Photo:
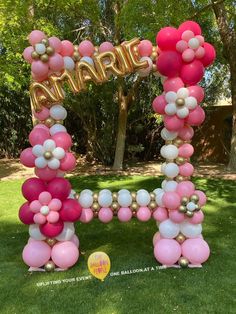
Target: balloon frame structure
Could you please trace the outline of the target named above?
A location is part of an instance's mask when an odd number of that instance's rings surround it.
[[[204,74],[204,69],[212,64],[215,58],[215,51],[213,46],[205,41],[199,25],[193,21],[186,21],[177,28],[165,27],[157,33],[155,46],[148,40],[131,39],[116,46],[109,42],[104,42],[97,48],[87,39],[76,45],[67,40],[62,41],[56,37],[47,37],[42,31],[36,30],[32,31],[28,38],[31,45],[24,50],[23,57],[31,66],[32,82],[30,86],[30,97],[33,110],[34,126],[29,136],[30,147],[23,150],[20,157],[22,164],[35,169],[35,177],[26,180],[22,186],[22,193],[26,201],[19,209],[19,219],[29,227],[29,240],[23,251],[22,256],[30,271],[53,271],[57,269],[68,269],[76,263],[79,257],[79,240],[75,233],[74,222],[89,223],[94,217],[105,223],[109,223],[115,215],[122,222],[128,222],[134,217],[141,221],[145,222],[152,218],[156,220],[158,230],[153,237],[154,255],[158,262],[169,267],[199,267],[209,258],[210,250],[202,235],[203,208],[207,200],[204,192],[197,190],[191,180],[194,170],[190,160],[194,150],[191,141],[194,134],[193,127],[202,124],[206,115],[200,105],[204,98],[204,90],[199,84]],[[150,192],[143,189],[133,192],[124,189],[114,192],[106,189],[96,192],[86,189],[77,194],[72,188],[68,180],[64,178],[65,173],[74,169],[77,162],[71,150],[72,140],[62,123],[68,114],[61,103],[65,97],[64,85],[66,84],[73,93],[83,92],[90,83],[99,84],[106,82],[112,76],[126,76],[132,73],[144,77],[152,74],[162,81],[164,91],[153,100],[152,109],[163,117],[164,127],[161,132],[161,137],[165,140],[165,144],[161,149],[161,156],[167,160],[162,164],[161,170],[165,178],[161,186]]]

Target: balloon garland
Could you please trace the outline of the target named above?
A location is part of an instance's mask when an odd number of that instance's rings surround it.
[[[152,218],[156,219],[159,230],[153,237],[154,257],[163,265],[172,266],[177,263],[182,267],[199,266],[208,259],[210,252],[208,245],[201,235],[204,216],[202,209],[206,202],[206,197],[203,192],[196,189],[190,178],[195,170],[189,161],[194,151],[191,141],[194,134],[192,126],[199,126],[205,120],[205,113],[200,105],[204,97],[204,89],[198,85],[204,74],[204,68],[212,64],[215,58],[215,51],[213,46],[205,41],[199,25],[192,21],[186,21],[177,28],[165,27],[158,32],[156,39],[157,47],[147,40],[133,39],[115,47],[109,42],[104,42],[97,48],[87,39],[76,45],[67,40],[60,41],[57,37],[48,37],[39,30],[32,31],[29,36],[30,46],[24,50],[23,57],[31,66],[32,82],[30,88],[30,95],[34,111],[35,125],[29,136],[30,147],[22,151],[20,158],[23,165],[35,168],[36,177],[26,180],[22,186],[22,193],[26,200],[19,210],[19,218],[25,224],[29,225],[29,240],[23,251],[23,261],[33,270],[53,271],[57,268],[66,269],[74,265],[79,257],[79,240],[75,233],[74,224],[77,220],[87,224],[96,216],[102,223],[109,223],[115,215],[122,222],[127,222],[133,217],[145,222]],[[163,116],[164,126],[160,136],[165,140],[165,144],[161,149],[161,155],[167,160],[160,169],[165,177],[161,187],[149,192],[143,189],[136,192],[131,192],[125,189],[115,192],[105,189],[95,193],[87,189],[77,194],[71,187],[69,181],[64,178],[65,172],[75,169],[76,160],[70,149],[73,141],[62,123],[68,114],[61,103],[65,97],[64,84],[68,84],[71,91],[77,93],[86,89],[88,83],[100,84],[109,80],[111,75],[124,76],[134,72],[141,76],[148,76],[151,72],[157,76],[161,76],[164,89],[163,94],[156,97],[152,104],[154,111]]]

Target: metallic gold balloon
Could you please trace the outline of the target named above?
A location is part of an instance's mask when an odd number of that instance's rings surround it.
[[[80,61],[76,63],[76,80],[79,87],[79,90],[85,90],[86,88],[86,84],[84,84],[88,81],[92,81],[96,84],[102,83],[102,79],[100,75],[92,65],[84,61]]]
[[[193,217],[194,213],[194,212],[187,210],[186,212],[186,216],[190,218]]]
[[[193,194],[190,198],[190,200],[196,203],[199,201],[199,196],[195,194]]]
[[[79,47],[79,45],[74,45],[74,51],[78,51]]]
[[[189,263],[188,259],[184,257],[180,257],[178,261],[178,264],[183,268],[187,268],[189,264]]]
[[[40,56],[41,61],[46,63],[47,61],[48,63],[49,58],[47,54],[44,54]]]
[[[180,234],[175,238],[178,243],[182,244],[186,239],[186,238],[182,233],[178,233]]]
[[[185,100],[182,98],[177,98],[175,102],[178,107],[181,107],[185,105]]]
[[[196,211],[202,210],[201,209],[201,207],[197,204],[196,203],[195,210]]]
[[[151,57],[152,60],[155,61],[157,57],[157,52],[152,52]]]
[[[50,127],[54,125],[55,123],[54,119],[50,117],[46,119],[44,123],[47,127]]]
[[[57,124],[59,124],[63,125],[64,123],[64,121],[62,120],[55,120],[56,125]]]
[[[100,207],[100,205],[96,202],[95,201],[92,205],[92,209],[95,211],[99,211]]]
[[[49,45],[49,40],[45,38],[43,39],[42,39],[41,43],[42,41],[42,45],[43,43],[47,48]]]
[[[156,202],[155,201],[151,201],[148,206],[151,210],[153,210],[158,206]]]
[[[49,238],[44,241],[48,244],[48,245],[52,247],[53,246],[57,243],[57,240],[53,238]]]
[[[132,200],[135,201],[136,201],[136,199],[137,193],[135,192],[131,192]]]
[[[45,271],[48,272],[53,272],[55,269],[55,265],[53,261],[48,261],[44,266]]]
[[[134,47],[139,46],[137,45],[141,42],[140,41],[138,38],[134,38],[134,39],[122,43],[122,46],[125,47],[126,51],[126,53],[128,57],[130,63],[134,69],[142,69],[147,68],[149,64],[148,63],[147,61],[140,61],[134,50]]]
[[[80,56],[79,52],[75,51],[73,54],[73,57],[74,61],[79,61],[80,57]]]
[[[181,205],[178,210],[180,213],[186,213],[187,209],[186,206],[182,205]]]
[[[78,200],[80,195],[77,193],[76,192],[74,196],[76,200]]]
[[[137,202],[132,202],[131,207],[132,210],[135,211],[137,210],[139,206],[138,206]]]
[[[179,165],[181,165],[185,163],[185,158],[179,156],[179,157],[176,158],[176,163]]]
[[[38,99],[42,96],[37,93],[39,91],[40,91],[42,95],[46,97],[47,101],[51,103],[56,103],[60,102],[61,99],[56,95],[52,92],[50,86],[47,86],[46,83],[33,82],[30,86],[30,96],[32,103],[32,105],[35,111],[38,112],[41,110],[42,103],[43,102]]]
[[[94,201],[98,201],[98,193],[93,193],[93,199]]]
[[[117,192],[113,192],[112,195],[113,201],[117,201],[118,197],[118,193]]]
[[[183,176],[179,175],[176,177],[176,181],[179,182],[183,182],[185,179]]]
[[[52,152],[50,151],[46,151],[43,155],[46,160],[50,160],[53,156]]]
[[[36,60],[39,59],[40,56],[39,55],[36,51],[33,51],[31,54],[32,59]]]
[[[33,119],[33,126],[34,126],[40,123],[41,122],[37,119]]]
[[[69,84],[70,90],[74,93],[78,93],[79,91],[79,86],[75,78],[71,72],[67,70],[64,70],[60,76],[55,75],[51,75],[49,78],[51,84],[55,93],[60,100],[62,100],[65,98],[65,94],[63,86],[65,82]]]
[[[181,199],[181,203],[182,205],[186,205],[189,201],[189,198],[187,197],[182,197]]]
[[[152,66],[152,71],[155,72],[157,71],[157,67],[154,63]]]
[[[124,47],[121,45],[115,47],[115,52],[118,64],[119,64],[119,69],[120,67],[121,71],[127,74],[132,73],[134,69],[133,70],[132,64],[131,64]]]
[[[46,53],[50,56],[54,54],[54,48],[50,46],[49,45],[46,49]]]
[[[156,197],[156,194],[153,192],[151,192],[150,195],[151,200],[154,201],[155,201]]]
[[[166,140],[165,143],[167,145],[172,144],[174,142],[171,140]]]
[[[120,207],[121,206],[117,203],[119,202],[113,202],[111,206],[112,210],[117,211]]]
[[[174,145],[179,146],[183,144],[183,140],[179,138],[178,138],[174,140]]]

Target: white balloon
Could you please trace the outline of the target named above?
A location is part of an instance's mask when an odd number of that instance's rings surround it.
[[[29,227],[29,233],[30,237],[36,240],[41,241],[46,239],[46,238],[41,232],[39,228],[39,225],[37,224],[31,224]]]
[[[180,224],[180,230],[182,234],[188,238],[195,238],[199,236],[201,234],[202,230],[202,225],[200,224],[192,224],[186,221],[185,221]]]
[[[178,155],[178,148],[174,145],[170,144],[168,145],[164,145],[161,149],[161,155],[165,158],[170,160],[175,159]]]
[[[177,137],[178,133],[176,132],[171,132],[169,131],[164,127],[161,132],[161,137],[165,140],[173,140]]]
[[[181,87],[183,88],[178,89],[177,93],[177,97],[180,98],[184,98],[184,99],[189,96],[189,90],[187,88]]]
[[[158,188],[154,190],[153,189],[153,193],[157,194],[156,195],[156,197],[159,193],[160,194],[164,192],[163,189],[159,188]]]
[[[72,58],[67,56],[63,58],[64,60],[64,65],[65,69],[66,69],[70,71],[71,71],[75,68],[75,64]]]
[[[130,193],[130,191],[126,189],[122,189],[118,191],[118,195],[125,193],[131,194]]]
[[[156,197],[155,200],[158,205],[158,206],[163,207],[164,206],[162,200],[164,193],[163,189],[162,192],[161,192],[157,194],[156,193]]]
[[[48,140],[45,140],[43,146],[45,150],[46,151],[50,151],[52,152],[56,147],[56,145],[54,141],[50,139],[46,139]]]
[[[53,158],[49,160],[48,163],[48,167],[51,169],[55,170],[59,168],[60,166],[60,162],[57,158]]]
[[[146,68],[140,69],[139,68],[138,73],[139,75],[145,77],[143,76],[148,76],[153,66],[153,62],[151,58],[146,56],[144,58],[143,56],[140,60],[142,63],[142,61],[146,61],[148,62],[148,66]]]
[[[165,110],[164,108],[166,114],[169,115],[173,115],[175,114],[177,109],[175,104],[173,103],[169,103],[165,106]]]
[[[67,241],[71,240],[71,239],[73,236],[75,232],[74,224],[69,222],[64,222],[64,227],[62,231],[56,238],[58,241]]]
[[[66,110],[63,106],[59,105],[55,105],[50,108],[50,115],[53,119],[58,120],[63,120],[65,119],[67,115],[67,111]]]
[[[102,189],[101,191],[100,189],[99,195],[104,194],[112,195],[112,192],[108,189]]]
[[[55,123],[57,124],[55,124],[51,127],[49,131],[50,131],[50,135],[52,136],[56,134],[56,133],[63,132],[67,132],[67,130],[63,125],[59,124]]]
[[[35,160],[35,166],[38,168],[42,169],[46,167],[48,163],[46,159],[44,157],[40,156],[39,158],[38,156]]]
[[[87,193],[91,195],[94,194],[92,193],[94,192],[89,189],[85,189],[81,191],[80,194],[81,195],[85,193]]]
[[[80,61],[83,61],[90,64],[90,65],[94,66],[94,62],[92,58],[85,56],[81,58]]]
[[[177,109],[177,113],[176,113],[178,117],[183,119],[184,118],[188,116],[189,112],[188,108],[186,107],[182,107],[184,108]]]
[[[65,151],[64,149],[60,147],[56,147],[53,151],[52,153],[54,157],[60,160],[61,159],[65,157]]]
[[[33,155],[36,155],[34,156],[39,157],[43,155],[45,151],[45,150],[42,145],[38,144],[34,146],[33,145],[32,151]]]
[[[107,207],[111,206],[112,202],[112,195],[106,192],[99,194],[98,198],[98,202],[101,207]]]
[[[165,186],[167,182],[167,180],[163,180],[161,184],[162,189],[164,189]]]
[[[80,205],[84,208],[90,208],[93,203],[93,196],[89,193],[81,193],[79,197],[79,201]]]
[[[41,55],[45,53],[46,52],[46,48],[44,44],[41,43],[37,43],[35,46],[35,51],[39,54]]]
[[[196,38],[191,38],[188,42],[188,46],[193,49],[197,49],[200,45],[199,40]]]
[[[172,192],[176,191],[176,189],[178,185],[179,184],[175,181],[171,180],[172,181],[167,181],[164,187],[164,191],[167,192]]]
[[[139,206],[146,206],[150,203],[151,199],[150,195],[147,191],[143,190],[145,191],[141,191],[137,193],[136,200]]]
[[[196,204],[193,202],[189,202],[186,207],[188,207],[186,208],[190,211],[194,211],[196,208]]]
[[[73,199],[75,198],[76,191],[72,189],[71,189],[70,193],[68,197],[68,198]]]
[[[185,103],[188,109],[192,109],[196,108],[197,104],[197,101],[195,97],[189,96],[191,97],[187,97],[185,100]]]
[[[166,93],[165,98],[168,104],[169,103],[174,103],[177,98],[177,94],[175,92],[171,91],[170,91]]]
[[[179,173],[179,168],[177,164],[173,163],[167,163],[164,170],[164,173],[167,177],[172,178],[176,177]]]
[[[118,195],[118,202],[121,207],[127,207],[131,205],[132,201],[132,197],[129,191],[129,193],[124,192],[119,194]]]
[[[40,212],[41,214],[46,216],[49,212],[50,210],[48,206],[46,205],[45,205],[40,208]]]
[[[166,163],[162,163],[161,168],[162,169],[160,169],[163,174],[165,174]]]
[[[169,219],[166,220],[160,223],[159,227],[159,231],[162,237],[171,239],[176,237],[179,233],[180,232],[180,228],[179,224],[177,224],[173,222]]]

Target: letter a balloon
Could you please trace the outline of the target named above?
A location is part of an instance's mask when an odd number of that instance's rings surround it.
[[[109,257],[106,253],[102,252],[94,252],[89,256],[87,264],[90,272],[93,276],[103,281],[108,274],[110,270],[110,261]]]

